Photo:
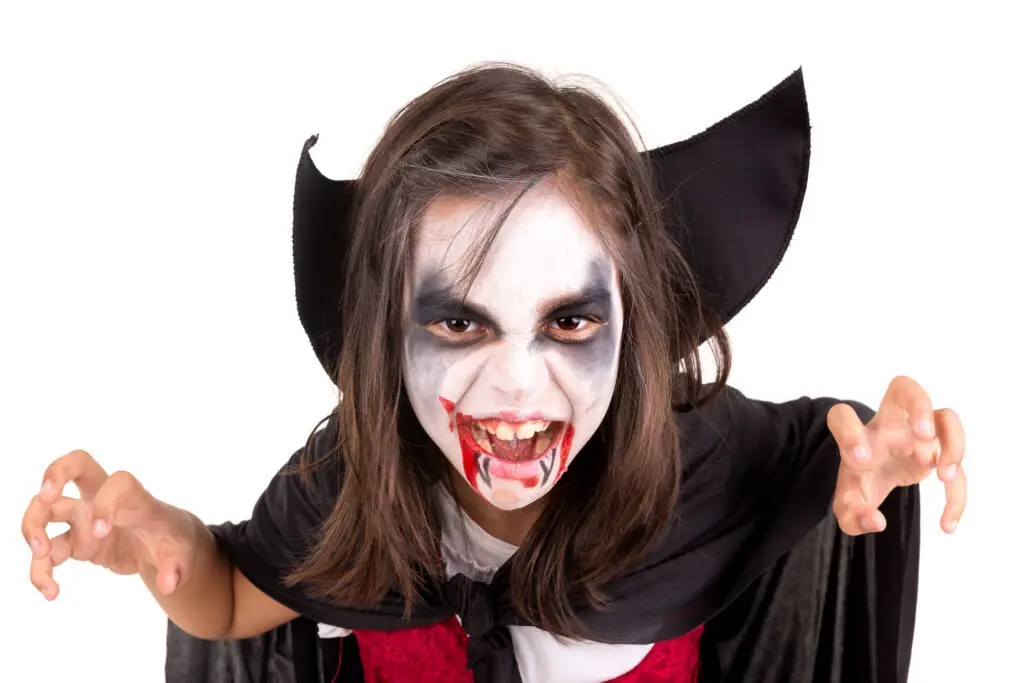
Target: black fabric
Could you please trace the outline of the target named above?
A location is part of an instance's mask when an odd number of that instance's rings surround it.
[[[706,624],[701,643],[701,683],[752,683],[786,681],[797,683],[904,683],[908,677],[916,611],[920,537],[919,491],[917,485],[895,490],[880,507],[888,523],[885,532],[856,537],[844,535],[831,515],[822,521],[789,552],[765,571],[736,599]]]
[[[798,69],[765,95],[688,140],[640,152],[643,159],[650,163],[661,200],[663,223],[682,251],[702,290],[702,299],[725,324],[758,293],[778,266],[790,242],[803,204],[810,158],[810,125],[802,71]],[[349,230],[358,196],[358,181],[328,179],[317,169],[308,152],[318,139],[315,134],[304,143],[296,173],[293,212],[293,255],[296,297],[298,314],[316,355],[333,381],[342,343],[343,321],[340,305],[348,256]]]
[[[789,681],[904,681],[916,601],[917,544],[916,489],[902,490],[885,504],[908,512],[892,517],[885,533],[857,539],[839,537],[831,516],[831,499],[838,469],[839,455],[825,419],[836,400],[803,398],[780,404],[751,400],[732,387],[704,407],[676,415],[686,466],[677,513],[665,542],[638,568],[605,588],[613,600],[609,613],[580,610],[595,640],[613,643],[650,643],[677,637],[704,623],[708,627],[707,643],[717,643],[711,661],[734,680],[749,680],[738,673],[752,650],[790,672]],[[406,627],[401,598],[395,593],[378,609],[340,608],[282,586],[280,576],[315,537],[316,529],[338,491],[343,474],[337,461],[314,474],[314,486],[308,490],[297,476],[276,476],[258,501],[248,522],[211,527],[218,539],[242,573],[261,589],[307,618],[347,628],[398,629]],[[431,591],[424,603],[415,607],[412,625],[425,625],[458,613],[468,631],[475,681],[501,683],[520,680],[506,626],[523,623],[508,604],[506,563],[489,587],[458,578]],[[832,659],[847,648],[876,668],[876,677],[805,678],[787,651],[797,647]],[[331,423],[312,442],[317,452],[333,447],[334,427]],[[829,565],[813,565],[812,560],[841,550],[851,556]],[[781,607],[789,603],[820,621],[794,620]],[[851,401],[863,421],[871,420],[873,410]],[[761,641],[771,642],[780,655],[761,648]],[[864,615],[850,608],[864,602]],[[298,451],[286,468],[298,461]]]
[[[165,683],[304,683],[324,680],[323,662],[318,652],[316,623],[304,618],[298,618],[256,637],[234,640],[207,640],[193,637],[168,620],[166,640]],[[349,681],[339,678],[337,683],[354,683],[356,679]]]
[[[762,97],[699,134],[682,141],[643,152],[652,165],[664,202],[661,218],[667,230],[675,238],[701,286],[703,298],[724,323],[730,320],[760,291],[777,268],[788,247],[799,217],[808,179],[810,156],[810,125],[802,74],[799,69]]]
[[[319,654],[324,672],[323,683],[365,683],[365,675],[361,660],[357,639],[353,634],[342,638],[318,638]],[[297,656],[308,656],[303,653]]]
[[[895,490],[881,506],[887,520],[886,532],[857,537],[843,535],[830,514],[705,625],[701,643],[701,683],[903,683],[907,682],[915,621],[920,535],[920,507],[918,486]],[[289,683],[315,679],[292,676],[292,672],[322,670],[324,683],[363,683],[356,638],[346,638],[342,667],[338,669],[338,639],[319,639],[320,659],[301,638],[315,638],[315,630],[306,626],[289,638],[280,635],[290,624],[259,637],[233,643],[211,644],[191,638],[169,623],[167,683],[227,681],[231,683]]]

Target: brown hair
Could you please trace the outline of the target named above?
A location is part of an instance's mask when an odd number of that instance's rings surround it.
[[[504,193],[517,197],[545,178],[555,178],[595,220],[594,229],[618,266],[625,311],[617,388],[602,426],[547,497],[547,504],[512,563],[511,596],[518,613],[544,630],[566,636],[583,636],[571,604],[579,598],[599,607],[602,586],[637,564],[656,545],[674,515],[681,470],[674,402],[702,403],[723,388],[729,371],[729,345],[723,329],[701,304],[696,285],[673,240],[661,224],[656,182],[623,121],[600,96],[580,85],[561,85],[527,68],[503,63],[485,63],[457,73],[410,102],[392,118],[356,182],[357,199],[345,272],[343,345],[337,380],[344,397],[337,409],[339,439],[336,457],[343,458],[345,475],[339,497],[310,556],[288,577],[343,605],[376,605],[390,588],[399,590],[410,607],[426,581],[443,578],[438,519],[429,488],[443,474],[444,464],[412,413],[401,380],[403,300],[418,225],[430,203],[440,197]],[[717,362],[716,379],[705,392],[697,346],[708,336]],[[477,252],[468,276],[475,274],[500,221]]]

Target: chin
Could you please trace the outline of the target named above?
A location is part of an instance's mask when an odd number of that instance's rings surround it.
[[[548,492],[566,471],[573,445],[575,428],[570,418],[535,412],[500,411],[496,414],[473,415],[457,411],[454,402],[439,395],[440,402],[448,416],[448,438],[455,437],[445,452],[451,462],[459,468],[465,479],[476,492],[494,507],[504,510],[520,509],[539,499]]]
[[[477,485],[473,487],[481,497],[494,507],[504,511],[515,511],[526,507],[540,499],[550,491],[549,487],[527,489],[519,482],[501,482],[506,485],[492,489],[482,482],[477,481]]]

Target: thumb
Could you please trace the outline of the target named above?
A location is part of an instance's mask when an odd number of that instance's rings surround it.
[[[181,582],[181,572],[176,562],[169,561],[161,565],[158,570],[156,578],[156,583],[157,587],[163,595],[171,595],[179,586]]]
[[[864,503],[855,503],[843,505],[837,503],[834,507],[835,515],[840,529],[849,536],[856,536],[883,531],[886,526],[886,518],[879,510]]]
[[[884,515],[870,502],[869,490],[871,489],[870,476],[841,470],[833,502],[833,511],[840,529],[848,535],[855,536],[884,530],[886,523]]]

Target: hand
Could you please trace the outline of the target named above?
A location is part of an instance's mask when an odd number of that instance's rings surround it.
[[[885,518],[878,508],[894,488],[916,484],[937,469],[939,479],[945,483],[946,503],[941,519],[941,527],[948,533],[953,533],[966,505],[966,479],[962,465],[965,449],[964,431],[957,415],[950,409],[933,410],[929,397],[917,383],[908,377],[897,377],[891,382],[875,416],[866,426],[862,423],[851,406],[844,404],[835,405],[828,414],[828,425],[840,448],[841,460],[833,506],[840,528],[849,535],[882,531],[885,527]]]
[[[192,565],[197,535],[191,517],[184,511],[161,502],[146,491],[134,476],[126,472],[116,472],[110,476],[86,451],[77,450],[60,457],[47,468],[40,493],[32,499],[23,517],[22,534],[32,550],[30,579],[49,601],[56,598],[60,588],[53,578],[53,569],[70,558],[103,566],[118,574],[133,574],[149,568],[156,569],[156,585],[163,594],[169,594],[183,582]],[[67,522],[71,529],[51,539],[46,532],[46,524]],[[68,482],[74,482],[80,491],[81,499],[65,497],[62,492]]]

